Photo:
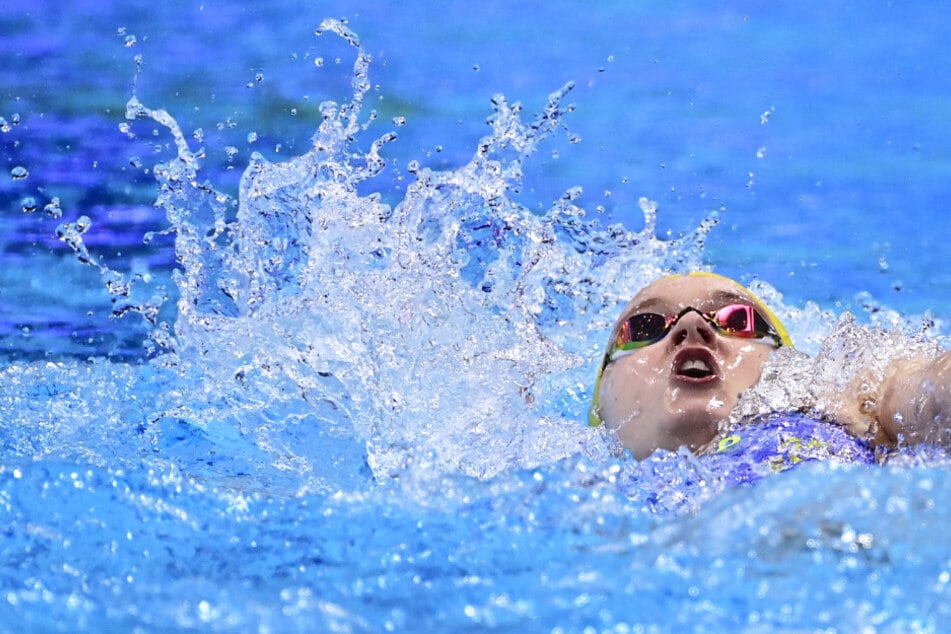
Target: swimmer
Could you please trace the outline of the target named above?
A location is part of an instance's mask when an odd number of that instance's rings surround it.
[[[722,428],[744,393],[760,383],[765,365],[777,349],[793,347],[787,332],[771,310],[745,287],[725,277],[707,273],[665,277],[643,288],[625,307],[614,328],[595,387],[589,423],[612,429],[621,445],[640,461],[660,449],[674,451],[683,446],[698,454],[715,453],[732,444]],[[857,368],[844,390],[833,389],[810,405],[822,419],[835,422],[870,447],[922,443],[951,448],[951,352],[945,351],[931,355],[915,352],[892,360],[881,373]],[[798,445],[814,441],[797,436]],[[817,395],[823,386],[813,385]]]

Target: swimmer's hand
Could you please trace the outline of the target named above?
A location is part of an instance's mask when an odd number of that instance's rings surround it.
[[[879,391],[875,416],[879,425],[879,438],[891,444],[902,443],[916,444],[920,443],[935,444],[951,450],[951,352],[946,352],[937,358],[921,358],[897,360],[890,366]]]

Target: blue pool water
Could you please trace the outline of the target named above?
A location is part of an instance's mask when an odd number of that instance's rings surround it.
[[[709,466],[686,454],[662,454],[639,464],[616,456],[584,422],[596,362],[620,302],[658,273],[705,268],[754,282],[787,323],[798,346],[814,355],[842,311],[873,323],[947,343],[951,284],[946,182],[951,163],[951,80],[946,75],[951,10],[867,3],[680,3],[678,7],[631,7],[626,3],[421,3],[271,2],[259,7],[184,2],[36,3],[0,13],[0,258],[0,631],[478,631],[603,632],[700,631],[942,631],[949,617],[951,480],[945,458],[910,453],[886,466],[811,463],[745,487],[728,487]]]

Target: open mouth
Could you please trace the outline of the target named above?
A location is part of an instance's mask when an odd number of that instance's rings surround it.
[[[719,380],[719,370],[718,365],[710,351],[704,348],[690,348],[682,351],[675,357],[673,367],[673,375],[679,381],[692,384],[703,384]]]

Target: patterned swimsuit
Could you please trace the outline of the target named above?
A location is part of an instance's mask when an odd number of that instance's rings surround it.
[[[730,434],[721,439],[713,452],[701,457],[701,462],[715,474],[734,484],[753,483],[770,474],[780,472],[809,461],[826,461],[840,463],[870,464],[875,462],[874,450],[868,443],[851,435],[840,426],[805,414],[795,412],[772,415],[739,425]]]

